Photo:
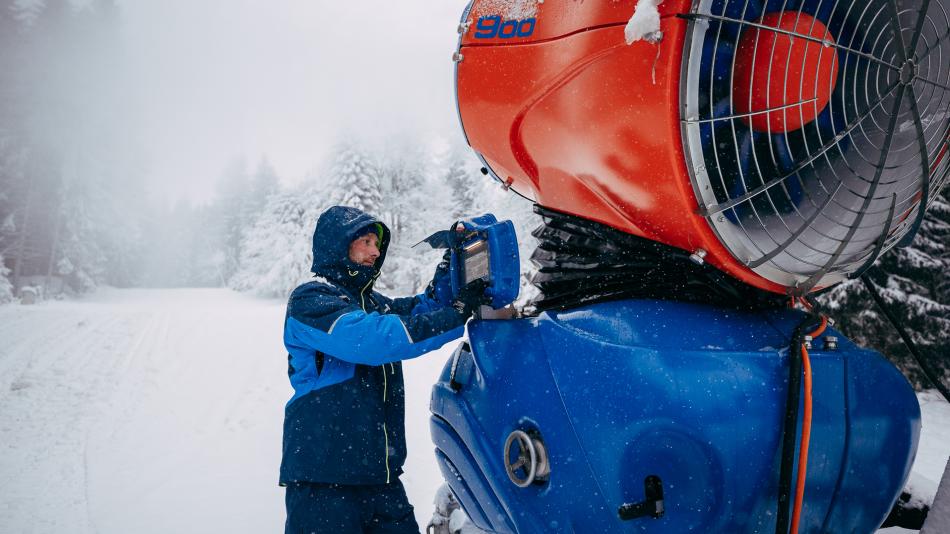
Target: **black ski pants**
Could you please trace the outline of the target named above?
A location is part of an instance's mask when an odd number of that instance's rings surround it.
[[[419,528],[401,481],[397,479],[389,484],[358,486],[334,484],[306,483],[287,484],[285,497],[287,516],[284,534],[419,534]]]

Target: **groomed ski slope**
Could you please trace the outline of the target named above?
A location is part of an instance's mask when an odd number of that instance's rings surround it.
[[[286,379],[286,356],[281,343],[284,301],[254,299],[223,289],[183,289],[179,290],[105,290],[80,300],[0,307],[0,532],[19,533],[275,533],[282,532],[284,491],[275,484],[280,456],[283,405],[292,393]],[[430,389],[455,345],[450,345],[406,364],[408,456],[404,481],[422,529],[431,516],[433,496],[441,481],[428,432],[428,401]],[[950,406],[931,393],[921,395],[924,417],[923,439],[910,484],[926,499],[931,500],[950,449]],[[886,529],[890,533],[906,533],[902,529]]]

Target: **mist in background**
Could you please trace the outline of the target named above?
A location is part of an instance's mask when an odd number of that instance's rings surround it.
[[[456,27],[465,1],[338,2],[332,1],[125,0],[118,3],[124,66],[136,110],[133,125],[146,145],[151,186],[174,197],[205,199],[213,195],[212,179],[232,156],[256,159],[266,154],[283,181],[299,182],[327,156],[328,148],[343,133],[378,142],[397,136],[441,135],[461,139],[454,106],[452,53],[457,41]],[[195,176],[209,176],[196,182]]]
[[[0,0],[0,300],[19,298],[24,291],[44,297],[85,293],[103,285],[122,287],[229,286],[263,295],[279,296],[309,272],[309,234],[320,211],[333,203],[347,203],[381,215],[394,228],[396,239],[382,282],[389,289],[411,291],[425,281],[423,253],[402,246],[465,216],[487,211],[508,212],[526,228],[531,226],[530,206],[492,189],[465,143],[455,113],[452,54],[457,40],[456,25],[466,2],[368,2],[228,0]]]

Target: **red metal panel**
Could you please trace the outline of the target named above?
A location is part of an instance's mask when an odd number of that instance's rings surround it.
[[[496,174],[519,191],[547,207],[588,218],[624,231],[692,251],[703,248],[710,263],[754,286],[782,293],[785,289],[758,276],[741,264],[725,249],[700,215],[685,164],[680,134],[679,81],[685,20],[665,16],[660,24],[665,38],[659,46],[643,42],[626,45],[621,25],[602,27],[539,43],[498,46],[462,46],[463,61],[458,65],[458,99],[462,122],[471,146],[483,155]]]

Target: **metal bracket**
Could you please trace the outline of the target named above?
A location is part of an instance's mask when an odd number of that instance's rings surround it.
[[[452,390],[457,393],[461,391],[463,384],[456,380],[456,375],[460,361],[462,352],[471,352],[471,347],[467,341],[463,341],[455,351],[453,355],[453,359],[450,372],[450,378],[449,382]]]

